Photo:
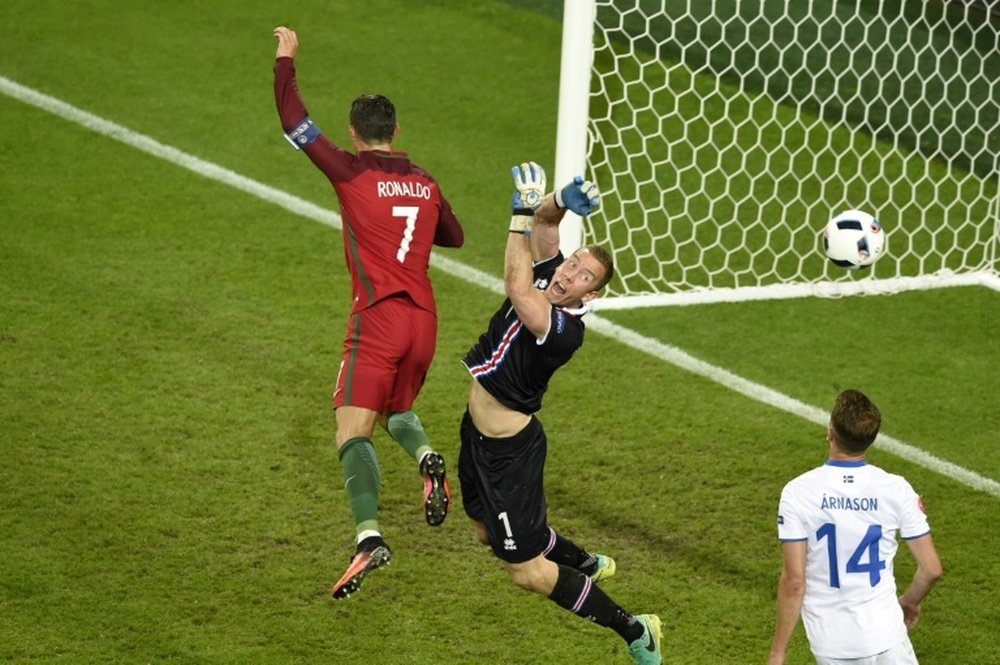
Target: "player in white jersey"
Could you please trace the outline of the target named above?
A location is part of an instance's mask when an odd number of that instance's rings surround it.
[[[858,390],[844,390],[836,399],[828,428],[829,460],[822,466],[801,475],[784,486],[779,504],[778,534],[783,550],[783,565],[777,591],[777,622],[768,665],[783,665],[790,637],[801,615],[812,651],[819,665],[917,665],[917,660],[906,632],[918,623],[920,603],[943,572],[920,499],[907,480],[866,463],[864,454],[875,439],[881,423],[879,409]],[[917,569],[907,590],[898,599],[892,568],[899,534],[916,559]]]

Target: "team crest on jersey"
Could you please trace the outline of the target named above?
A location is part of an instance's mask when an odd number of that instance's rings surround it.
[[[784,524],[784,520],[782,515],[779,514],[777,517],[777,522],[779,525],[783,525]]]
[[[549,279],[546,277],[541,277],[536,279],[534,283],[535,288],[541,290],[545,290],[549,283]]]

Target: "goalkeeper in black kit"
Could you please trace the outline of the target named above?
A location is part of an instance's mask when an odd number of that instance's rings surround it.
[[[594,583],[615,573],[615,561],[608,556],[589,553],[558,534],[548,525],[543,479],[547,440],[538,412],[552,374],[572,357],[585,338],[583,317],[590,303],[614,275],[612,257],[598,245],[582,246],[567,258],[559,251],[559,224],[568,209],[587,216],[600,202],[596,186],[578,177],[559,191],[546,195],[544,170],[533,162],[512,169],[515,188],[504,266],[505,300],[463,362],[472,376],[467,409],[462,421],[459,472],[464,508],[481,543],[488,544],[503,563],[514,584],[547,597],[563,608],[618,633],[625,640],[629,654],[640,665],[660,664],[661,623],[655,614],[634,615],[624,610]]]

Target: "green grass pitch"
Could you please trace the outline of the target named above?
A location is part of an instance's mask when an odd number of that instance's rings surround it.
[[[440,530],[426,527],[419,508],[420,480],[408,458],[382,433],[375,442],[384,473],[381,521],[395,559],[348,602],[327,595],[351,555],[353,527],[333,446],[329,396],[337,367],[349,292],[339,232],[0,94],[0,657],[0,662],[64,663],[617,664],[629,662],[618,637],[514,587],[456,510]],[[300,32],[299,83],[313,118],[335,141],[345,142],[348,104],[360,92],[381,91],[397,102],[402,129],[397,146],[435,174],[465,223],[468,246],[441,254],[496,276],[501,272],[510,165],[529,159],[552,165],[561,25],[528,2],[300,2],[286,10],[260,0],[241,3],[11,2],[0,4],[0,75],[188,153],[325,208],[336,206],[324,178],[282,139],[271,92],[274,25],[285,24]],[[552,525],[590,549],[616,556],[620,573],[602,587],[628,610],[660,613],[665,625],[664,663],[757,663],[767,658],[780,554],[773,517],[782,484],[825,459],[822,427],[592,332],[575,360],[555,377],[542,414],[551,441],[546,479]],[[988,479],[999,479],[1000,294],[977,287],[883,297],[750,303],[607,313],[606,319],[811,406],[827,409],[838,390],[852,385],[868,392],[884,411],[885,433]],[[945,571],[911,637],[923,664],[998,663],[1000,566],[994,547],[998,497],[876,448],[872,462],[908,477],[924,498]],[[437,447],[453,462],[468,378],[459,361],[499,301],[499,296],[444,270],[434,269],[441,319],[437,358],[416,408]],[[812,663],[801,627],[788,662]],[[913,563],[904,549],[897,558],[896,580],[907,583]]]

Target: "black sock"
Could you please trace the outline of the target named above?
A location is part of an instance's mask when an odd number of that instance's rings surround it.
[[[559,574],[554,588],[549,598],[562,607],[601,626],[608,627],[617,632],[628,644],[640,638],[644,631],[643,625],[619,606],[585,575],[574,569],[564,565],[559,565]]]
[[[577,570],[588,576],[592,575],[597,569],[597,558],[584,550],[574,543],[558,534],[550,527],[550,538],[549,545],[543,553],[546,558],[559,565],[568,566]]]

